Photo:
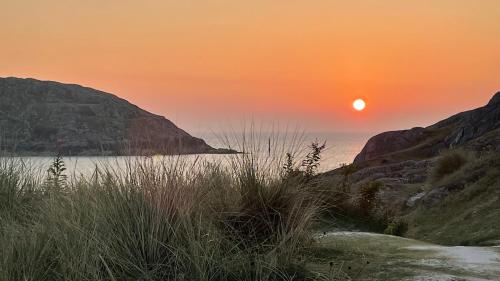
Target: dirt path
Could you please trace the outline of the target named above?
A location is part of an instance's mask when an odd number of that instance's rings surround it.
[[[360,232],[335,231],[317,235],[316,239],[321,247],[332,250],[336,255],[337,262],[332,267],[339,267],[350,276],[351,280],[383,280],[442,281],[462,281],[469,280],[473,281],[494,280],[500,280],[500,247],[465,247],[461,246],[453,247],[440,246],[410,239],[374,233]],[[316,263],[315,267],[321,270],[322,266]],[[327,270],[324,265],[323,271]]]
[[[477,278],[483,278],[483,280],[500,280],[500,252],[493,247],[467,247],[463,246],[449,247],[434,245],[407,246],[406,249],[420,251],[430,251],[432,257],[442,259],[443,265],[467,271],[471,280],[478,280]],[[474,276],[478,276],[475,279]]]

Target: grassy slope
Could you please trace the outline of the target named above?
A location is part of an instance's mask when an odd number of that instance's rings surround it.
[[[331,233],[317,238],[317,243],[307,253],[309,261],[307,265],[313,271],[321,274],[322,280],[379,280],[390,281],[413,280],[470,280],[465,278],[470,278],[474,280],[485,280],[476,278],[486,278],[486,280],[496,280],[491,278],[498,276],[499,270],[496,265],[484,264],[484,267],[476,264],[464,264],[460,257],[447,254],[452,248],[438,246],[415,240],[392,236],[370,233]],[[488,248],[491,253],[500,253],[500,249]]]
[[[439,186],[459,183],[463,183],[465,187],[448,195],[444,200],[435,206],[431,207],[420,206],[407,215],[410,226],[407,236],[437,243],[449,245],[477,245],[500,244],[500,156],[493,155],[488,158],[474,161],[451,175],[434,184]]]
[[[499,221],[500,215],[500,156],[492,152],[485,153],[479,159],[470,152],[459,150],[467,157],[466,164],[457,171],[449,175],[443,176],[436,180],[431,176],[428,183],[406,184],[402,188],[393,190],[398,198],[406,199],[415,194],[424,190],[428,191],[445,187],[452,191],[440,202],[430,207],[419,202],[415,207],[402,209],[398,206],[390,205],[397,201],[389,201],[387,205],[383,205],[384,209],[398,208],[397,216],[408,222],[409,230],[405,235],[409,237],[440,244],[449,245],[500,245],[500,225]],[[352,219],[350,215],[345,218],[337,217],[337,226],[355,229],[366,229],[366,221]],[[373,228],[369,230],[378,232],[382,230]],[[449,153],[444,153],[441,158]]]
[[[347,278],[352,278],[356,280],[363,280],[371,278],[367,280],[401,280],[415,275],[415,271],[408,260],[415,260],[423,257],[421,252],[409,253],[400,247],[412,245],[404,239],[395,237],[400,243],[392,243],[392,238],[382,235],[373,236],[369,235],[358,235],[354,233],[353,235],[336,235],[319,238],[316,247],[311,248],[308,253],[310,262],[308,265],[311,270],[330,277],[328,280],[350,280]]]

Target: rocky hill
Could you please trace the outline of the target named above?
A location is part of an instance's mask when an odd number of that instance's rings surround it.
[[[31,79],[9,78],[0,78],[0,140],[1,150],[23,155],[48,155],[58,153],[66,155],[103,155],[170,154],[211,153],[224,152],[210,147],[203,140],[190,135],[165,118],[148,112],[112,94],[77,85]]]
[[[445,244],[500,244],[500,225],[497,220],[500,215],[500,92],[497,92],[485,106],[472,110],[460,113],[428,127],[382,133],[371,138],[355,159],[350,169],[340,168],[323,174],[334,187],[340,182],[345,181],[348,174],[353,203],[359,195],[362,189],[373,182],[379,182],[382,186],[377,194],[379,205],[385,212],[404,219],[409,223],[408,235],[417,238]],[[436,176],[438,168],[451,170],[443,175]]]
[[[372,165],[377,163],[381,164],[398,162],[404,160],[414,160],[428,158],[435,156],[442,150],[454,147],[459,147],[463,146],[477,151],[486,150],[497,150],[500,146],[500,91],[493,96],[487,105],[470,111],[462,112],[426,128],[419,127],[407,130],[395,131],[382,133],[371,138],[357,157],[355,158],[354,163],[363,165],[367,162]]]

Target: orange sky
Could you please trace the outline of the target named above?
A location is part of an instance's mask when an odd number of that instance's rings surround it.
[[[412,1],[390,0],[357,1],[311,0],[194,1],[190,0],[169,1],[89,0],[85,1],[19,0],[0,3],[0,76],[34,77],[38,79],[77,83],[114,93],[152,112],[165,116],[190,132],[221,131],[229,125],[235,127],[248,121],[287,124],[311,131],[378,131],[428,125],[453,113],[485,104],[494,92],[500,89],[500,0],[416,0]],[[351,107],[352,101],[359,96],[367,101],[367,109],[356,113]]]

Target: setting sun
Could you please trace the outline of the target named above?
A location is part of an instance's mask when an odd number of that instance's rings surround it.
[[[356,99],[353,103],[353,108],[358,111],[362,111],[365,108],[366,104],[364,100],[360,99]]]
[[[353,1],[331,0],[307,1],[259,0],[250,1],[96,0],[0,0],[0,63],[0,281],[35,280],[186,280],[288,280],[292,279],[379,280],[500,280],[500,35],[500,0],[361,0]]]

